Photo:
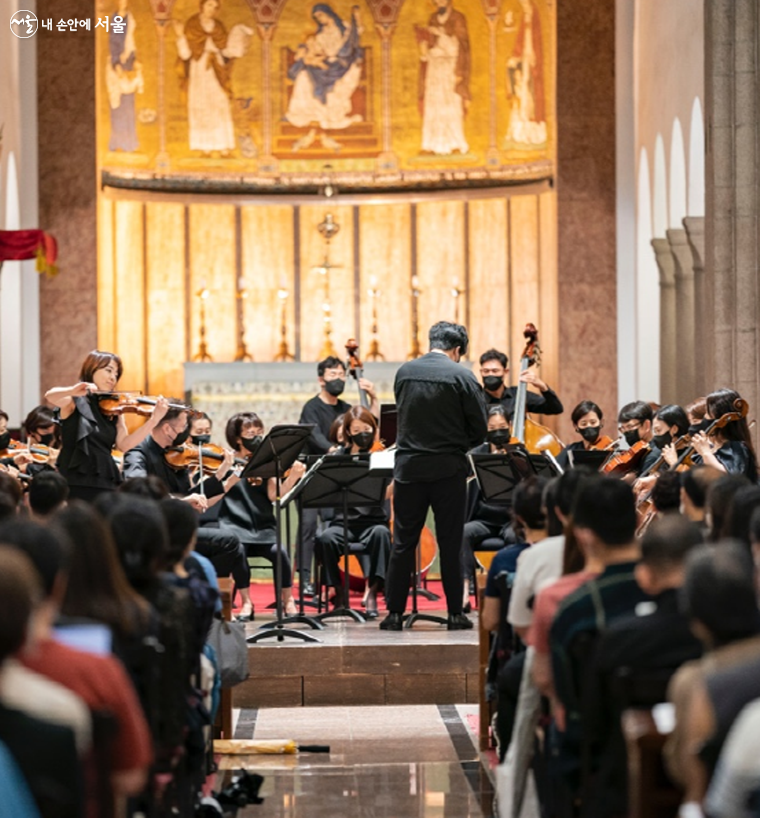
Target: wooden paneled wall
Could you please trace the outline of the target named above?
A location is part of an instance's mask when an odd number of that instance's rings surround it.
[[[281,204],[199,200],[122,198],[116,190],[101,194],[99,213],[99,346],[119,352],[125,363],[124,387],[179,396],[183,390],[182,364],[197,352],[199,343],[199,289],[208,287],[206,342],[214,361],[234,360],[239,328],[235,295],[238,281],[244,282],[248,295],[244,302],[245,343],[256,361],[273,361],[280,341],[280,287],[288,290],[287,310],[288,344],[299,360],[317,360],[323,343],[323,281],[314,269],[323,263],[325,247],[316,227],[329,210],[341,227],[330,248],[331,271],[330,286],[334,345],[340,353],[347,337],[358,336],[361,352],[369,349],[371,321],[370,286],[377,286],[380,349],[388,361],[405,361],[411,346],[411,277],[420,279],[419,322],[423,350],[429,325],[440,319],[454,320],[453,285],[463,290],[458,302],[458,318],[470,328],[472,359],[491,346],[505,350],[514,362],[513,377],[524,341],[522,331],[527,320],[538,324],[543,352],[542,375],[551,384],[558,382],[558,321],[556,243],[556,198],[552,189],[536,187],[423,198],[407,195],[327,204],[286,201]]]

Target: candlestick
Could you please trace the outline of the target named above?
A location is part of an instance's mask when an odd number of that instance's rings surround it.
[[[419,286],[419,279],[415,274],[411,281],[412,307],[411,324],[412,347],[407,359],[410,360],[419,357],[422,353],[419,340],[419,328],[418,301],[422,291]]]
[[[287,303],[289,295],[289,291],[282,284],[277,292],[277,296],[280,303],[280,334],[281,338],[278,351],[274,357],[274,361],[281,362],[295,360],[295,356],[289,350],[287,338]]]
[[[377,302],[379,298],[380,292],[377,286],[377,278],[371,275],[370,282],[370,286],[368,290],[368,294],[371,300],[372,314],[372,319],[371,330],[372,336],[368,353],[365,358],[370,361],[385,360],[385,356],[381,353],[378,338],[377,309]]]
[[[454,276],[452,283],[452,288],[451,293],[454,300],[454,323],[459,323],[459,300],[461,296],[465,291],[464,289],[459,287],[458,277]]]
[[[247,295],[247,290],[244,278],[240,277],[237,283],[237,290],[236,294],[238,341],[236,353],[234,360],[238,362],[241,361],[253,361],[253,356],[248,352],[245,341],[246,328],[245,325],[245,310],[244,306]]]
[[[319,356],[323,359],[332,356],[338,357],[331,340],[332,328],[330,289],[330,270],[339,266],[330,263],[330,241],[340,230],[340,226],[329,212],[325,214],[324,220],[317,225],[318,232],[322,235],[325,241],[325,250],[324,263],[313,270],[323,276],[323,329],[324,337],[322,349]]]
[[[195,362],[212,362],[213,358],[209,354],[205,338],[206,334],[206,326],[205,303],[210,294],[209,290],[205,287],[205,279],[202,279],[200,288],[196,293],[196,297],[199,299],[200,307],[199,346],[198,351],[192,360]]]

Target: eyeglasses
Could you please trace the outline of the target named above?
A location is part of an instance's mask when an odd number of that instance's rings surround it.
[[[641,422],[635,422],[632,426],[630,422],[626,424],[618,426],[618,429],[621,434],[641,428],[642,425]]]

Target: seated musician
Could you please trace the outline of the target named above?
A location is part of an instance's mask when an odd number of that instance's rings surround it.
[[[194,414],[190,421],[190,432],[189,439],[195,445],[203,445],[211,442],[212,424],[211,420],[207,414],[199,411],[197,414]]]
[[[581,439],[566,446],[558,456],[557,461],[563,470],[570,467],[569,452],[584,451],[594,448],[603,448],[613,442],[600,436],[603,426],[603,414],[601,408],[591,400],[583,400],[572,411],[571,418],[575,431],[580,435]]]
[[[151,431],[148,437],[124,455],[123,475],[125,479],[155,475],[162,480],[172,495],[190,503],[200,514],[208,509],[208,499],[224,493],[223,479],[230,471],[234,456],[232,451],[225,452],[225,458],[214,475],[205,479],[200,492],[198,485],[192,483],[190,472],[187,467],[175,468],[168,464],[165,455],[170,447],[181,445],[189,434],[188,411],[177,407],[171,407]],[[196,550],[212,562],[219,577],[231,574],[243,600],[242,615],[249,615],[252,609],[249,592],[250,582],[250,573],[242,544],[235,533],[214,525],[202,525],[198,532]]]
[[[378,618],[377,593],[383,588],[391,547],[391,536],[388,524],[388,511],[383,507],[356,507],[348,509],[347,529],[350,543],[360,543],[364,548],[364,552],[356,555],[369,582],[368,592],[365,599],[366,616],[370,619]],[[353,406],[345,414],[343,425],[344,444],[335,454],[357,454],[368,453],[377,439],[378,427],[376,419],[370,411],[360,406]],[[344,539],[344,521],[342,508],[336,508],[334,516],[327,527],[317,535],[317,541],[322,550],[322,555],[328,586],[336,590],[338,600],[342,598],[341,582],[339,576],[339,567],[343,555]]]
[[[474,552],[483,541],[490,538],[499,537],[503,539],[505,544],[512,544],[515,540],[511,527],[511,505],[504,503],[488,503],[483,497],[477,484],[473,479],[469,489],[467,522],[465,523],[461,553],[461,562],[464,581],[464,602],[465,612],[469,612],[470,607],[469,594],[469,585],[475,565]],[[510,426],[504,406],[500,404],[495,404],[489,407],[487,415],[487,433],[485,442],[472,450],[471,454],[503,454],[512,440]]]
[[[652,430],[653,410],[650,404],[643,401],[634,401],[623,406],[618,415],[618,429],[630,449],[641,441],[649,449],[653,433]],[[647,457],[648,451],[635,462],[630,471],[630,475],[626,474],[625,479],[629,482],[636,478],[645,468],[644,462]],[[649,462],[655,462],[653,458]]]
[[[276,521],[273,508],[276,492],[276,479],[271,477],[265,484],[259,478],[233,479],[219,506],[219,524],[222,530],[234,533],[242,544],[248,557],[263,557],[275,564],[277,553]],[[252,412],[234,414],[227,422],[225,434],[228,445],[242,458],[246,459],[257,450],[265,431],[263,423],[258,415]],[[291,615],[297,612],[292,592],[292,568],[287,549],[280,547],[282,585],[281,596],[285,615]],[[296,460],[281,485],[281,495],[286,494],[302,476],[305,470],[304,464]],[[249,621],[253,620],[254,612],[252,607],[249,615],[243,614],[237,618]]]
[[[27,435],[27,445],[31,448],[48,449],[47,460],[44,456],[35,458],[32,462],[20,469],[33,477],[41,471],[55,469],[61,446],[61,425],[56,411],[47,406],[40,405],[30,411],[23,422],[23,427]]]
[[[697,453],[696,462],[711,466],[729,474],[742,474],[749,478],[751,482],[756,483],[758,478],[757,459],[751,439],[746,418],[727,422],[722,428],[715,428],[708,437],[706,431],[701,431],[692,437],[692,443]],[[737,411],[734,403],[741,398],[738,393],[730,389],[721,389],[709,394],[706,399],[706,410],[705,420],[713,421],[728,413]]]
[[[671,404],[660,407],[653,415],[652,424],[652,434],[649,453],[645,457],[640,469],[641,478],[636,481],[634,488],[637,494],[651,490],[657,480],[657,473],[645,474],[648,470],[652,470],[660,460],[661,468],[671,467],[676,464],[680,453],[676,449],[675,442],[688,432],[689,420],[685,410],[680,406]]]
[[[513,417],[518,387],[506,387],[505,378],[509,372],[507,355],[495,349],[491,349],[480,355],[480,373],[483,381],[484,395],[487,405],[499,404],[504,407],[507,419],[511,421]],[[540,394],[528,391],[526,395],[526,412],[548,415],[560,414],[564,411],[562,403],[554,391],[538,377],[533,369],[528,369],[520,374],[519,380],[537,388]]]
[[[98,397],[91,392],[114,392],[123,371],[121,359],[113,353],[94,350],[87,355],[81,367],[78,383],[70,387],[54,387],[45,394],[45,399],[60,410],[62,441],[57,466],[70,485],[70,498],[91,502],[102,492],[115,490],[121,481],[121,476],[112,456],[114,446],[124,453],[139,443],[157,426],[167,409],[167,402],[162,398],[157,399],[151,418],[130,434],[123,416],[109,417],[102,413]]]
[[[31,462],[32,458],[26,450],[13,451],[9,448],[12,442],[11,434],[8,430],[9,417],[6,412],[0,410],[0,454],[5,455],[0,458],[0,466],[10,468],[13,475],[17,474],[15,470]]]

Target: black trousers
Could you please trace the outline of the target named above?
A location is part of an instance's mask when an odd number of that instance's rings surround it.
[[[266,558],[275,566],[277,558],[277,546],[273,543],[246,543],[245,548],[248,556]],[[292,588],[292,568],[290,559],[287,548],[280,546],[281,558],[281,566],[282,588]]]
[[[394,485],[394,540],[389,565],[385,592],[387,608],[390,612],[403,613],[415,567],[416,551],[429,507],[433,510],[439,550],[441,571],[448,612],[455,615],[462,612],[462,596],[463,578],[460,557],[464,525],[466,496],[466,474],[463,472],[437,481],[408,483],[396,481]]]
[[[250,587],[250,570],[247,562],[245,550],[237,535],[226,530],[216,524],[203,526],[199,528],[197,537],[196,550],[211,561],[218,576],[226,577],[231,574],[237,587],[244,589]]]
[[[318,527],[319,509],[302,509],[300,513],[299,522],[299,535],[302,543],[301,564],[297,565],[301,584],[309,583],[311,576],[311,567],[314,553],[315,541]]]
[[[365,576],[372,584],[385,579],[391,548],[391,537],[389,528],[383,524],[354,523],[348,523],[348,532],[349,544],[359,543],[365,548],[363,552],[351,552],[358,558]],[[316,536],[321,549],[327,584],[337,588],[340,584],[338,569],[343,557],[344,533],[343,523],[333,523]]]
[[[480,520],[469,520],[464,526],[463,539],[461,553],[461,558],[463,577],[469,577],[472,575],[475,563],[474,552],[481,543],[487,539],[499,536],[502,526],[494,524],[490,524]]]

